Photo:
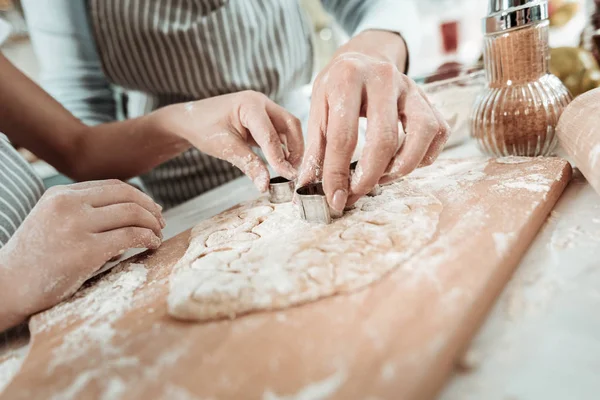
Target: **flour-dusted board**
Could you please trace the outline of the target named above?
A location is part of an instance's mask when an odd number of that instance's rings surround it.
[[[283,310],[247,314],[236,319],[199,323],[178,321],[167,314],[167,300],[171,268],[186,251],[190,232],[185,232],[162,245],[158,251],[138,256],[89,284],[71,300],[32,318],[30,325],[32,337],[31,350],[18,375],[5,390],[1,399],[120,399],[331,399],[431,399],[451,372],[458,358],[571,178],[571,168],[566,161],[554,158],[508,158],[496,160],[478,159],[455,161],[444,160],[415,172],[403,183],[417,186],[439,200],[443,206],[435,232],[428,244],[380,280],[357,292],[338,295]]]

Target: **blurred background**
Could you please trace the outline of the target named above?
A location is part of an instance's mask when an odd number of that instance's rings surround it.
[[[421,44],[420,49],[411,49],[409,75],[419,82],[425,84],[433,81],[455,77],[460,72],[481,62],[482,40],[481,21],[487,10],[487,0],[415,0],[420,10]],[[573,94],[577,95],[600,85],[600,73],[597,62],[592,55],[589,44],[591,33],[581,35],[589,24],[591,11],[589,7],[594,6],[595,0],[550,0],[551,20],[550,45],[552,49],[551,71],[562,79]],[[15,64],[34,80],[38,79],[38,65],[27,35],[27,25],[18,0],[0,0],[0,50]],[[311,20],[314,30],[314,44],[318,70],[327,63],[338,46],[348,39],[345,33],[324,10],[319,0],[300,0]],[[53,169],[24,150],[20,150],[30,161],[49,187],[64,180]],[[428,94],[435,97],[441,85],[434,86]],[[444,112],[451,112],[452,105],[440,104]],[[469,136],[466,127],[462,136]],[[457,97],[453,91],[452,100],[456,101]],[[483,79],[482,74],[472,79]],[[444,102],[444,98],[433,103]]]

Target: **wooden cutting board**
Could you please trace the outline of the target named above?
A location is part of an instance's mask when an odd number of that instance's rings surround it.
[[[167,313],[168,277],[173,265],[187,249],[189,231],[169,240],[157,252],[141,254],[88,284],[73,300],[31,318],[31,350],[21,370],[5,391],[1,399],[83,399],[146,399],[150,398],[187,399],[430,399],[437,393],[542,224],[572,176],[569,163],[558,158],[510,159],[498,160],[479,159],[455,161],[443,160],[408,177],[428,189],[444,204],[436,235],[430,244],[385,278],[365,289],[281,311],[250,314],[237,319],[198,324],[173,320]]]

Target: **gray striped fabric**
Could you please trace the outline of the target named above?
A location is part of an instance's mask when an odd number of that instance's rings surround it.
[[[131,90],[127,107],[127,117],[140,116],[154,109],[173,103],[205,98],[249,89],[259,91],[275,99],[310,81],[312,70],[311,32],[297,1],[283,0],[129,0],[90,0],[90,15],[104,72],[112,82]],[[157,201],[167,208],[178,204],[241,175],[240,171],[228,163],[211,157],[193,149],[141,176],[143,183]]]
[[[42,195],[44,190],[42,182],[35,174],[29,165],[10,144],[4,135],[0,134],[0,247],[7,243],[9,239],[14,233],[37,202]]]

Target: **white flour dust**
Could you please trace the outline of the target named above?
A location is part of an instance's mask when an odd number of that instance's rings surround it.
[[[88,323],[98,322],[106,317],[113,321],[119,317],[127,310],[131,308],[134,292],[145,283],[147,275],[146,267],[142,264],[129,264],[126,268],[115,270],[95,283],[81,290],[72,298],[41,314],[38,322],[40,323],[33,328],[37,331],[44,331],[59,325],[64,326],[70,322],[70,318],[75,317],[82,319],[86,319]]]
[[[263,395],[263,400],[324,400],[329,398],[338,391],[345,382],[347,378],[347,374],[345,370],[340,370],[332,375],[322,380],[307,385],[294,394],[284,395],[279,395],[270,390],[266,390]]]
[[[119,399],[126,391],[127,387],[126,383],[120,378],[116,377],[112,377],[107,381],[107,386],[100,399],[101,400],[112,400]]]
[[[17,373],[21,367],[25,358],[25,354],[22,356],[18,356],[14,355],[1,362],[0,363],[0,395],[5,387],[9,384],[12,379]]]
[[[596,144],[591,151],[589,157],[589,161],[591,169],[595,168],[597,163],[600,159],[600,144]]]
[[[514,233],[507,233],[497,232],[492,234],[497,254],[503,256],[507,251],[509,247],[511,241],[515,237]]]
[[[429,191],[442,192],[453,202],[462,202],[467,201],[470,196],[468,189],[478,182],[484,180],[488,177],[484,171],[486,164],[481,162],[481,160],[468,160],[458,163],[439,162],[430,166],[418,169],[410,174],[410,179],[418,186]]]
[[[381,379],[387,382],[393,381],[396,375],[396,367],[393,362],[387,362],[382,366],[380,376],[381,374]]]
[[[523,189],[534,192],[549,192],[552,184],[554,180],[548,178],[541,174],[524,174],[526,175],[517,176],[502,182],[494,186],[494,190],[503,191],[507,189]]]
[[[520,164],[527,163],[531,162],[534,159],[530,157],[512,156],[506,156],[508,157],[503,157],[496,159],[496,162],[500,164]]]
[[[213,398],[200,398],[196,396],[185,388],[177,386],[171,384],[167,384],[164,390],[164,393],[162,398],[172,400],[213,400]]]
[[[41,315],[37,324],[31,328],[35,331],[46,331],[58,326],[68,329],[68,325],[76,321],[84,321],[65,334],[60,345],[53,350],[53,357],[49,363],[48,372],[52,373],[56,367],[67,365],[77,359],[84,356],[93,348],[98,348],[106,355],[119,355],[121,350],[111,342],[117,333],[112,324],[124,315],[133,305],[135,291],[146,282],[147,270],[143,264],[131,264],[124,268],[113,272],[86,288],[77,293],[74,298],[57,306]],[[63,393],[65,398],[73,398],[79,391],[78,384],[85,386],[88,380],[95,376],[95,371],[83,371],[71,386],[74,395]],[[110,390],[116,390],[114,384]]]
[[[448,254],[464,245],[466,237],[482,229],[488,222],[489,216],[481,205],[477,205],[472,208],[461,218],[450,232],[437,238],[438,239],[428,246],[420,253],[418,258],[408,260],[402,267],[403,270],[410,271],[410,276],[398,275],[397,279],[401,279],[404,284],[413,286],[420,284],[424,281],[429,281],[436,290],[441,293],[444,289],[438,277],[439,275],[438,270],[448,263]]]
[[[64,400],[77,399],[77,396],[89,382],[99,374],[98,370],[93,370],[91,371],[85,371],[81,372],[69,386],[64,390],[58,393],[56,393],[50,396],[50,400]]]
[[[592,231],[583,228],[579,225],[575,225],[567,228],[556,228],[553,233],[548,247],[549,247],[555,250],[565,250],[580,247],[599,246],[600,242],[600,230]]]

